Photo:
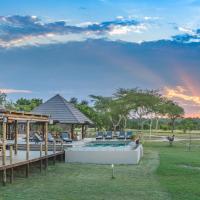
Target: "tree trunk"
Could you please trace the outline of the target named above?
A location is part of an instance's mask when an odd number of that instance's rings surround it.
[[[171,132],[174,133],[175,125],[175,119],[172,119],[172,128]]]

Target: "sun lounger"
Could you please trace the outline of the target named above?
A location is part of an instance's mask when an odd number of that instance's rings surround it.
[[[37,133],[35,133],[33,137],[33,141],[36,143],[43,142],[43,140],[41,136]]]
[[[133,135],[133,132],[131,131],[127,131],[126,135],[126,139],[131,139]]]
[[[125,132],[124,131],[120,131],[119,136],[118,134],[118,139],[125,139]]]
[[[96,136],[96,140],[100,140],[103,139],[103,132],[97,132]]]
[[[112,131],[107,131],[105,137],[105,139],[112,139],[113,138],[112,135]]]
[[[53,143],[55,140],[51,133],[48,133],[48,142]]]
[[[60,139],[61,137],[62,141],[68,143],[66,142],[70,142],[71,144],[72,140],[70,137],[70,134],[67,132],[63,132],[60,134]]]

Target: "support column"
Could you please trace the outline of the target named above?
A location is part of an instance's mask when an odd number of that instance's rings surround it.
[[[17,155],[18,147],[18,122],[16,119],[15,124],[15,129],[14,127],[15,131],[14,144],[14,149],[15,147],[14,151],[15,149],[15,155]]]
[[[30,127],[30,123],[31,122],[27,121],[26,126],[26,160],[29,160],[29,150],[30,152],[29,139]]]
[[[48,154],[48,122],[45,122],[44,125],[44,130],[45,144],[45,157],[46,155],[45,163],[45,167],[47,170],[48,166],[48,156],[47,158]]]
[[[72,124],[71,127],[71,138],[73,141],[74,137],[74,124]]]
[[[7,118],[5,118],[3,119],[2,130],[3,136],[2,140],[3,138],[2,143],[2,165],[4,165],[5,167],[6,163],[6,140],[7,124]],[[7,181],[6,172],[6,168],[4,168],[3,171],[3,185],[5,186]]]
[[[84,125],[83,123],[81,129],[82,139],[84,139]]]
[[[29,150],[30,152],[29,139],[30,127],[30,123],[31,122],[27,121],[26,126],[26,159],[28,162],[29,158]],[[29,177],[29,163],[27,163],[26,168],[26,177]]]

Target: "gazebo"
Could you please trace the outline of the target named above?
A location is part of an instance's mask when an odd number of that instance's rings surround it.
[[[51,120],[54,125],[56,123],[70,125],[71,127],[71,138],[74,139],[74,126],[77,125],[81,125],[81,130],[82,128],[81,135],[82,133],[82,138],[84,138],[86,130],[85,127],[88,125],[92,125],[93,123],[92,121],[76,108],[75,108],[73,104],[68,102],[66,99],[61,96],[61,95],[58,94],[56,95],[44,103],[37,107],[31,112],[35,113],[39,113],[41,114],[48,115],[50,118],[50,122]]]

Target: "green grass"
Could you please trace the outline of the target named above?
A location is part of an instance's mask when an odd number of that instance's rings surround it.
[[[170,194],[172,199],[177,200],[181,200],[185,199],[190,200],[196,200],[200,199],[200,191],[199,187],[200,181],[200,151],[199,147],[193,146],[190,152],[186,148],[185,143],[175,143],[173,147],[169,147],[167,143],[147,143],[145,147],[152,149],[157,152],[159,152],[160,164],[157,170],[157,174],[159,178],[161,184]],[[200,145],[200,142],[192,142],[196,145]]]
[[[196,200],[200,199],[200,192],[199,188],[200,180],[200,149],[196,148],[190,152],[187,151],[184,143],[175,143],[173,147],[169,147],[167,143],[150,143],[146,142],[144,146],[145,154],[139,165],[132,166],[130,165],[121,165],[115,166],[116,179],[111,179],[111,167],[108,165],[92,165],[70,164],[59,163],[54,166],[50,166],[47,175],[44,174],[40,175],[36,169],[29,179],[22,178],[15,180],[14,185],[9,184],[5,187],[0,186],[0,200],[12,200],[10,199],[21,200],[34,200],[38,199],[45,200],[86,200],[90,199],[95,200],[122,200],[132,200],[136,199],[145,200],[180,200],[178,199]]]

